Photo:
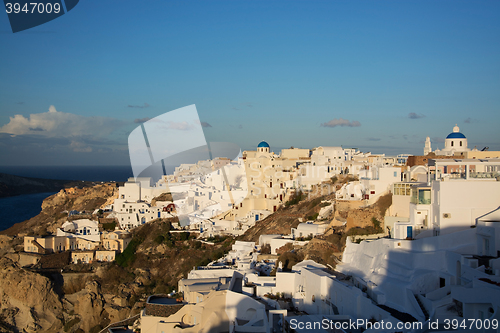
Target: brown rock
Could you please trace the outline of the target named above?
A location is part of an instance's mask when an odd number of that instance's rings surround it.
[[[59,332],[62,328],[62,304],[58,296],[54,291],[50,280],[44,276],[24,270],[17,264],[5,257],[0,259],[0,309],[2,320],[11,325],[20,331],[31,332]]]

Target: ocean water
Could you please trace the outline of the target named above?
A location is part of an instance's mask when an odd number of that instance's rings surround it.
[[[43,193],[29,194],[10,197],[0,198],[0,231],[8,228],[15,224],[29,219],[37,215],[41,212],[41,207],[43,200],[53,194],[49,192],[50,193]]]
[[[112,181],[123,182],[134,175],[130,166],[0,166],[0,173],[4,173],[26,177],[69,180],[102,181]],[[0,198],[0,230],[4,230],[16,223],[27,220],[39,214],[41,210],[41,205],[44,199],[55,193],[36,193],[4,198]]]
[[[3,173],[25,177],[52,179],[71,180],[77,180],[105,182],[111,181],[124,182],[134,175],[131,166],[0,166],[0,173]],[[0,198],[0,230],[4,230],[16,223],[27,220],[39,214],[41,210],[41,205],[44,199],[55,193],[36,193],[4,198]],[[168,174],[173,172],[175,166],[169,165],[164,168]],[[148,176],[147,171],[140,176]]]

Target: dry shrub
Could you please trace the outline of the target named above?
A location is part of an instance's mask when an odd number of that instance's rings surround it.
[[[388,208],[392,205],[392,193],[387,193],[387,194],[380,196],[376,203],[376,207],[377,207],[382,217],[385,216],[385,213]]]

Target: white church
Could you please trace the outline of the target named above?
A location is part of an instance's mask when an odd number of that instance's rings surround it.
[[[433,152],[437,155],[446,156],[451,156],[459,154],[471,150],[466,146],[468,145],[466,136],[460,132],[460,129],[456,124],[453,129],[453,132],[448,135],[445,140],[445,147],[440,150],[438,149]],[[432,152],[430,137],[427,137],[425,143],[424,151],[424,155],[427,155]]]

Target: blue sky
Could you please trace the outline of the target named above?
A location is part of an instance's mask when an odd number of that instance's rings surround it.
[[[0,157],[0,165],[128,164],[127,136],[137,125],[136,119],[150,118],[195,103],[201,120],[209,124],[204,130],[207,141],[231,141],[246,149],[253,149],[259,141],[266,140],[275,151],[289,147],[342,146],[391,155],[402,153],[422,154],[425,136],[433,138],[433,148],[442,148],[444,138],[457,123],[468,138],[470,147],[500,149],[500,11],[500,1],[224,1],[183,2],[163,1],[85,0],[59,19],[13,35],[6,14],[0,14]],[[356,126],[324,126],[339,123]]]

